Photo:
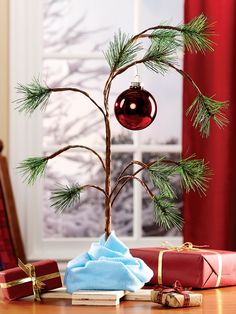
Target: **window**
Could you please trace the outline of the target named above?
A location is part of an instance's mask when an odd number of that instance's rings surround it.
[[[24,0],[21,6],[14,0],[11,5],[12,24],[11,43],[12,54],[11,59],[11,73],[15,75],[11,79],[12,99],[16,98],[13,89],[17,82],[29,82],[38,72],[50,87],[77,86],[89,92],[98,102],[102,104],[102,88],[109,70],[102,53],[113,34],[119,28],[130,34],[167,20],[176,25],[183,17],[183,1],[124,1],[119,1],[118,7],[116,1],[103,0],[102,9],[100,2],[92,1],[55,0],[36,1],[32,6],[32,1]],[[89,244],[103,232],[104,225],[102,201],[100,195],[94,191],[84,192],[79,206],[66,211],[62,216],[56,216],[48,202],[50,190],[59,182],[77,181],[83,183],[100,183],[101,171],[98,164],[90,154],[83,151],[71,151],[49,164],[45,179],[32,188],[23,186],[18,175],[12,170],[14,185],[18,187],[16,198],[20,214],[20,221],[24,231],[23,238],[29,240],[26,246],[29,259],[36,259],[51,256],[60,259],[70,258],[88,248]],[[28,120],[11,110],[11,165],[15,166],[20,160],[32,155],[48,154],[69,143],[90,145],[102,154],[104,153],[103,123],[102,118],[89,101],[81,95],[67,93],[52,96],[48,109],[42,114],[38,113]],[[157,118],[149,128],[138,132],[131,132],[121,127],[113,115],[111,123],[112,127],[113,175],[115,176],[122,166],[133,159],[148,161],[163,155],[178,159],[181,149],[181,133],[182,81],[178,74],[170,72],[163,78],[154,74],[140,66],[138,69],[145,87],[156,99],[158,106]],[[163,235],[175,243],[181,240],[180,234],[173,230],[166,232],[153,224],[151,205],[138,182],[131,182],[117,199],[113,212],[113,227],[129,246],[152,245],[163,241]],[[134,70],[130,70],[114,82],[110,100],[111,113],[116,97],[128,87],[134,76]],[[14,47],[18,47],[19,59],[15,54]],[[181,195],[178,195],[178,206],[181,207]],[[25,222],[22,218],[23,212],[27,218]],[[178,178],[174,184],[178,185]]]

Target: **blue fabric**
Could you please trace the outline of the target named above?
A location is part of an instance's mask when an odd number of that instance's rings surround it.
[[[122,290],[135,291],[139,289],[152,278],[153,272],[141,259],[132,257],[128,249],[116,236],[114,230],[105,242],[105,235],[101,236],[98,243],[92,243],[89,251],[75,258],[68,263],[65,275],[64,282],[68,292],[72,293],[78,290]]]

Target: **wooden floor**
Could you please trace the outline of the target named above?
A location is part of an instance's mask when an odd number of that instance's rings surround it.
[[[104,314],[108,313],[115,314],[149,314],[158,313],[162,314],[171,313],[212,314],[236,314],[236,286],[234,287],[229,287],[218,289],[212,289],[199,291],[203,294],[203,306],[196,308],[191,308],[171,309],[162,307],[151,302],[137,301],[123,301],[120,305],[112,307],[110,306],[105,307],[101,306],[96,307],[92,306],[71,306],[71,300],[59,300],[45,299],[40,303],[33,302],[31,298],[22,299],[18,301],[11,301],[13,302],[4,301],[0,295],[0,314],[75,314]]]

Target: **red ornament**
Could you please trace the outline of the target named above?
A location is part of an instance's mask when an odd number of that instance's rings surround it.
[[[155,118],[157,111],[157,105],[155,100],[153,96],[149,92],[142,88],[139,82],[132,82],[130,88],[126,90],[119,95],[116,100],[114,109],[116,117],[120,124],[126,128],[132,130],[140,130],[145,128],[151,124]]]

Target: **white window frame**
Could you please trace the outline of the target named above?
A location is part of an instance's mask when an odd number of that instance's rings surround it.
[[[42,69],[42,7],[43,1],[39,0],[10,0],[10,7],[10,116],[10,170],[22,235],[28,260],[34,260],[48,258],[56,258],[59,260],[64,261],[72,258],[83,251],[87,250],[92,242],[97,240],[97,238],[75,238],[43,239],[42,228],[43,215],[42,206],[42,183],[36,183],[32,188],[22,182],[22,178],[16,170],[16,167],[20,161],[30,156],[41,156],[43,151],[42,146],[42,126],[40,113],[34,113],[29,119],[16,111],[13,102],[17,97],[15,88],[19,82],[23,84],[30,82],[35,75],[41,73]],[[120,237],[129,247],[154,246],[160,245],[165,240],[175,245],[182,244],[182,237],[142,237],[141,214],[141,188],[138,182],[134,182],[134,206],[133,237]],[[144,145],[140,143],[137,133],[134,133],[134,144],[130,145],[116,145],[112,147],[113,152],[134,152],[134,160],[141,160],[142,153],[147,152],[181,152],[182,148],[181,145]],[[138,6],[135,6],[136,16],[138,16]],[[48,55],[47,58],[53,58],[53,55]],[[139,1],[134,1],[134,3],[139,3]],[[137,19],[135,22],[137,27]]]

